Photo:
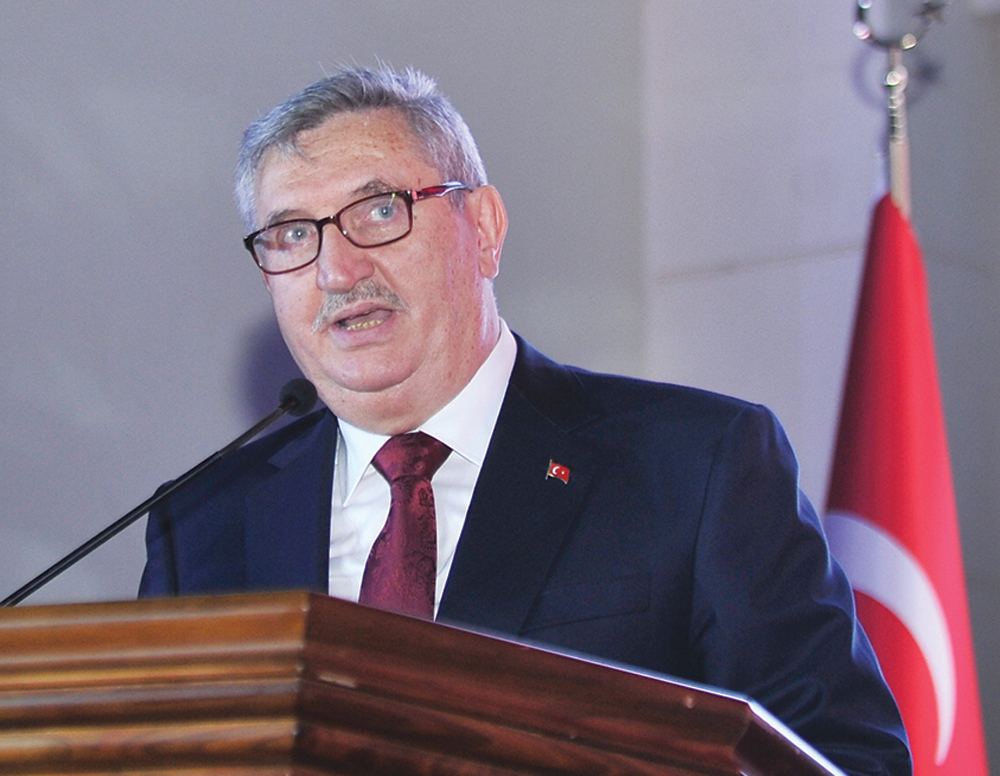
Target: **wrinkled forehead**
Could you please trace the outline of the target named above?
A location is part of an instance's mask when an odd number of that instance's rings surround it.
[[[319,125],[302,129],[283,142],[273,145],[265,151],[257,168],[258,178],[267,165],[279,160],[286,161],[296,157],[305,161],[311,161],[332,149],[337,153],[380,152],[433,165],[428,147],[402,112],[391,108],[382,108],[338,113],[326,119]]]

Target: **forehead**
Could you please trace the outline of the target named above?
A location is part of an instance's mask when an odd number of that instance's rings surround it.
[[[436,184],[437,171],[426,161],[422,146],[402,115],[393,110],[374,110],[335,115],[317,128],[301,132],[296,139],[297,152],[272,148],[265,154],[259,168],[256,189],[259,217],[265,217],[277,206],[289,206],[286,202],[274,202],[295,195],[322,190],[329,194],[349,194],[376,181],[407,188],[426,184],[427,179]],[[423,180],[414,180],[414,174]]]
[[[333,147],[341,150],[351,149],[387,154],[422,156],[419,140],[402,114],[393,109],[377,109],[338,114],[328,119],[318,127],[300,133],[296,138],[296,143],[302,155],[308,158],[321,155]]]

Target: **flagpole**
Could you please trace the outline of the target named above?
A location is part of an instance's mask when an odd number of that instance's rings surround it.
[[[908,73],[902,62],[902,49],[896,45],[888,48],[889,68],[884,82],[888,92],[889,134],[888,141],[888,162],[890,193],[893,201],[908,221],[911,214],[911,201],[909,155],[909,143],[906,122],[905,90],[907,85]]]
[[[884,82],[888,96],[889,131],[888,136],[888,173],[890,193],[893,202],[908,221],[911,213],[911,200],[908,133],[907,135],[905,93],[908,81],[908,74],[902,60],[903,52],[914,48],[934,21],[939,20],[941,12],[946,3],[932,0],[924,3],[916,16],[920,20],[918,29],[895,38],[887,38],[876,35],[868,21],[867,14],[872,4],[872,0],[858,0],[856,21],[854,27],[855,36],[888,52],[888,68]]]

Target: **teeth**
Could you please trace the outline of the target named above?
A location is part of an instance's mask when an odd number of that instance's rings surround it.
[[[372,320],[345,325],[344,328],[349,331],[356,331],[375,327],[382,324],[385,321],[381,319]]]

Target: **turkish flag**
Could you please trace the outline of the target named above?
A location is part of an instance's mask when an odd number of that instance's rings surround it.
[[[934,352],[926,280],[920,250],[907,220],[886,194],[875,208],[857,313],[827,505],[825,524],[832,551],[854,586],[860,618],[873,643],[888,682],[900,706],[914,756],[915,776],[988,776],[957,516]]]

